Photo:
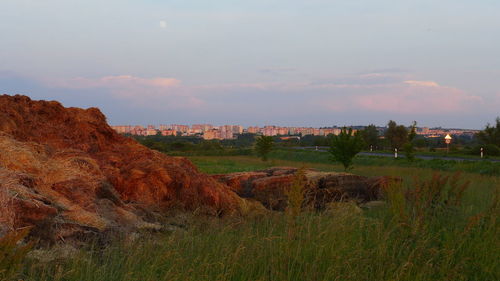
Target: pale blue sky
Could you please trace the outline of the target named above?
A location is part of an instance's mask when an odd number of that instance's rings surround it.
[[[480,128],[500,114],[500,1],[431,0],[333,0],[171,1],[91,0],[83,1],[61,0],[1,0],[0,8],[0,93],[23,93],[38,99],[57,99],[69,106],[99,106],[112,123],[192,123],[196,122],[325,126],[374,123],[381,125],[390,119],[409,124],[414,119],[423,125]]]

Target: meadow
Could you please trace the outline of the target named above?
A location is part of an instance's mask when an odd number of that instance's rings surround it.
[[[271,152],[269,156],[270,161],[264,162],[248,154],[242,155],[229,155],[213,157],[213,155],[201,156],[187,156],[203,171],[207,173],[226,173],[244,171],[249,171],[278,165],[291,166],[305,166],[322,170],[335,171],[342,171],[341,165],[332,161],[330,154],[326,152],[288,149],[278,149]],[[413,161],[408,161],[403,158],[396,159],[388,157],[356,156],[354,162],[355,172],[367,172],[372,171],[376,173],[366,175],[375,175],[380,171],[375,167],[385,167],[389,169],[393,168],[398,171],[404,171],[398,168],[417,168],[430,169],[438,171],[461,172],[466,172],[487,175],[500,176],[500,162],[478,161],[455,161],[435,159],[429,160],[416,159]]]
[[[415,165],[402,162],[383,162],[389,159],[357,159],[353,173],[368,176],[390,175],[403,177],[403,185],[390,187],[387,191],[385,204],[369,208],[362,208],[351,202],[334,203],[325,211],[320,213],[306,210],[295,216],[285,213],[272,213],[247,217],[211,218],[184,214],[187,226],[162,233],[146,234],[135,240],[123,239],[105,247],[94,245],[79,250],[69,258],[57,259],[41,262],[28,256],[18,261],[19,270],[3,277],[16,280],[318,280],[500,280],[499,206],[500,177],[492,173],[483,173],[479,167],[468,168],[458,162],[436,170],[430,163]],[[341,166],[310,152],[291,154],[275,151],[266,163],[253,156],[194,156],[189,158],[203,171],[212,174],[255,170],[273,166],[302,166],[327,171],[342,171]]]

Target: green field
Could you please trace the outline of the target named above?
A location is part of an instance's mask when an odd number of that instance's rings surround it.
[[[191,159],[204,171],[208,173],[226,173],[240,171],[248,171],[277,165],[302,166],[302,165],[323,170],[341,170],[341,166],[332,162],[330,154],[325,152],[297,150],[288,150],[282,149],[271,152],[269,156],[270,160],[267,163],[260,161],[256,158],[249,155],[231,156],[208,157],[200,156],[187,156]],[[358,171],[374,172],[378,174],[379,170],[373,168],[377,167],[398,168],[395,170],[400,171],[400,168],[422,168],[442,171],[465,172],[496,176],[500,176],[500,162],[478,161],[453,161],[434,159],[436,160],[428,160],[416,159],[411,162],[403,158],[397,159],[386,157],[358,156],[354,160],[354,172]]]
[[[357,159],[353,173],[369,176],[391,175],[403,177],[405,187],[393,187],[388,191],[386,204],[372,209],[361,209],[353,203],[333,203],[327,211],[320,213],[305,211],[296,218],[277,213],[247,217],[217,218],[203,218],[187,215],[187,227],[166,233],[147,234],[136,240],[124,239],[104,248],[98,247],[83,249],[68,258],[41,263],[29,258],[24,259],[19,275],[11,276],[13,280],[244,280],[489,280],[500,280],[499,203],[500,177],[479,173],[475,170],[461,173],[461,181],[471,181],[462,199],[451,205],[447,204],[455,199],[448,185],[424,192],[420,198],[435,198],[428,201],[416,201],[405,197],[403,191],[407,188],[414,188],[416,179],[429,181],[435,169],[397,163],[383,164],[386,159],[372,160]],[[278,151],[273,153],[270,162],[263,162],[252,156],[199,156],[190,158],[202,171],[213,174],[255,170],[273,166],[304,166],[326,171],[342,171],[341,167],[321,158],[310,158],[312,154],[288,155]],[[450,175],[458,169],[455,162],[449,169],[441,169],[442,175]],[[432,193],[434,197],[424,197]]]

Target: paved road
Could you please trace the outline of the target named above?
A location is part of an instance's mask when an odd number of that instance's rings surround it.
[[[421,159],[427,160],[438,159],[444,160],[465,161],[487,161],[500,163],[500,159],[486,159],[470,158],[466,158],[450,156],[439,156],[421,155],[417,155],[414,157]],[[388,157],[394,157],[394,154],[390,153],[368,152],[360,152],[359,155],[367,156]],[[316,147],[293,147],[293,149],[310,150],[316,150]],[[317,151],[326,152],[328,148],[326,147],[318,147]],[[398,157],[403,158],[405,158],[405,155],[399,152]]]

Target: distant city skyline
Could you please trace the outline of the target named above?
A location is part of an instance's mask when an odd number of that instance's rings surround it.
[[[363,124],[385,125],[390,119],[407,126],[414,120],[429,127],[481,129],[500,115],[500,55],[500,37],[496,35],[500,29],[500,1],[490,0],[415,0],[411,1],[389,0],[340,0],[336,1],[316,0],[221,0],[215,1],[197,0],[147,1],[99,0],[1,0],[0,5],[0,94],[25,94],[34,99],[57,100],[68,106],[100,108],[111,124],[148,124],[164,120],[174,123],[208,123],[221,124],[232,122],[247,126],[271,123],[282,126],[321,126]]]
[[[317,136],[340,135],[342,128],[334,126],[318,128],[312,127],[301,127],[294,126],[290,127],[270,125],[264,126],[251,126],[245,127],[240,125],[228,124],[218,126],[210,124],[193,124],[189,125],[183,124],[169,124],[151,125],[146,126],[138,125],[125,125],[111,126],[117,133],[144,136],[154,136],[159,134],[163,136],[182,136],[199,137],[206,140],[221,139],[236,139],[237,135],[245,133],[258,134],[269,136],[303,136],[312,135]],[[440,138],[451,135],[467,135],[471,137],[478,133],[478,130],[465,129],[416,127],[416,134],[432,138]],[[365,128],[367,126],[351,126],[354,133]],[[381,136],[386,128],[378,126],[377,130]]]
[[[171,126],[175,125],[193,127],[191,126],[206,125],[217,127],[228,125],[235,126],[242,126],[243,128],[254,127],[264,127],[268,126],[283,127],[293,127],[316,128],[332,128],[355,127],[365,127],[370,125],[374,125],[379,128],[387,128],[387,123],[391,120],[387,120],[386,124],[380,125],[375,124],[371,123],[365,124],[355,124],[343,125],[333,124],[325,126],[317,126],[309,125],[311,126],[291,125],[283,125],[277,124],[270,122],[263,124],[255,124],[245,125],[228,122],[222,124],[214,123],[205,123],[201,122],[193,123],[186,123],[156,122],[146,124],[134,123],[134,122],[126,124],[114,124],[110,123],[110,127],[123,126],[141,126],[146,128],[150,126],[154,126],[156,128],[161,128],[161,126]],[[424,124],[417,124],[417,128],[444,129],[453,130],[451,129],[472,130],[481,130],[485,128],[482,128],[477,129],[473,128],[450,127],[434,126],[427,126]],[[398,123],[398,125],[403,125],[410,128],[413,124],[403,124]],[[491,125],[494,122],[490,122]]]

